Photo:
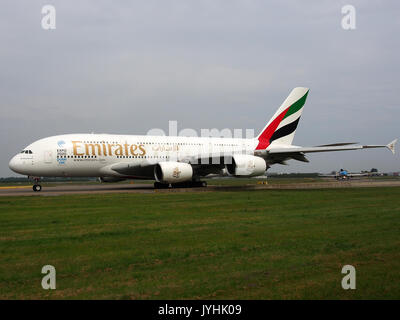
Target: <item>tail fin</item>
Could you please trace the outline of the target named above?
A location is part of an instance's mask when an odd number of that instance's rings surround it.
[[[257,138],[259,142],[256,148],[258,150],[266,149],[271,143],[282,145],[291,145],[294,137],[295,133],[309,90],[308,88],[300,87],[295,87],[265,127],[258,136]]]

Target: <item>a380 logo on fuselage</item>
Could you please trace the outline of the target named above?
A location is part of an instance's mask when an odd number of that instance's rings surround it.
[[[144,156],[146,153],[146,151],[143,144],[129,144],[126,142],[123,144],[99,143],[84,143],[80,141],[72,141],[73,149],[73,155],[76,156],[130,156]]]

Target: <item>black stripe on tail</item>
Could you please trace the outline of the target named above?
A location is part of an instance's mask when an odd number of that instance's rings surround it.
[[[273,143],[271,142],[280,138],[288,135],[294,132],[296,129],[297,128],[300,117],[298,119],[280,128],[274,132],[270,139],[270,143]]]

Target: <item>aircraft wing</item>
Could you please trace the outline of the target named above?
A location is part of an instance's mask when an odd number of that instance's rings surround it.
[[[394,155],[395,151],[395,145],[398,139],[396,139],[386,145],[350,145],[350,143],[341,143],[311,147],[299,147],[295,146],[281,147],[273,147],[269,149],[263,150],[257,150],[255,154],[260,156],[264,158],[271,164],[276,163],[285,164],[285,160],[293,159],[304,162],[309,162],[305,155],[305,154],[310,153],[324,152],[343,151],[364,149],[373,148],[388,148]]]
[[[293,146],[282,148],[272,148],[268,150],[257,150],[254,154],[262,157],[266,160],[268,164],[277,163],[285,164],[285,160],[293,159],[305,162],[309,162],[305,157],[306,153],[341,151],[362,149],[371,148],[382,148],[386,147],[394,153],[394,149],[397,139],[386,145],[349,145],[349,143],[342,143],[330,145],[311,147],[299,147]],[[232,164],[232,158],[234,154],[241,153],[237,150],[233,153],[201,153],[194,155],[181,155],[173,161],[191,163],[198,173],[202,175],[214,173],[218,173],[224,168],[225,164]],[[128,162],[123,162],[115,164],[110,167],[104,168],[121,174],[135,176],[148,176],[153,174],[154,166],[160,161],[157,159],[148,159],[139,165]],[[242,150],[244,154],[249,150]],[[169,158],[169,161],[174,160]]]
[[[310,153],[323,152],[340,151],[355,150],[359,149],[376,148],[388,148],[394,155],[395,151],[395,146],[397,139],[386,145],[332,145],[328,146],[306,147],[299,147],[277,148],[273,148],[266,151],[270,154],[293,153]]]
[[[323,152],[340,151],[353,150],[371,148],[388,148],[394,155],[395,151],[395,145],[398,139],[396,139],[386,145],[353,145],[337,144],[324,146],[308,147],[298,147],[294,146],[283,148],[272,148],[265,151],[269,154],[293,153],[308,153]]]

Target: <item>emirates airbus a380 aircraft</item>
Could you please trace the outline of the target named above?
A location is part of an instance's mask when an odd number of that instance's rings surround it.
[[[397,139],[386,145],[358,145],[354,143],[340,143],[310,147],[299,147],[292,144],[296,130],[309,90],[302,87],[298,87],[293,90],[261,132],[256,139],[245,139],[190,137],[123,135],[100,134],[70,134],[48,137],[32,143],[11,159],[9,166],[13,171],[33,178],[36,182],[33,191],[41,191],[40,177],[99,177],[102,182],[113,182],[129,179],[144,179],[155,180],[154,188],[163,188],[171,186],[206,186],[205,182],[199,181],[202,177],[214,175],[241,177],[249,177],[263,175],[270,166],[277,163],[281,164],[290,159],[307,162],[306,153],[365,149],[386,147],[394,153],[394,147]]]

